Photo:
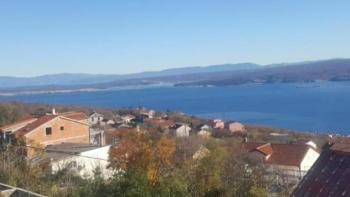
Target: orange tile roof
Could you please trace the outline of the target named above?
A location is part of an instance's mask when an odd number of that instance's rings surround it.
[[[26,134],[38,127],[51,120],[57,117],[57,115],[44,115],[39,117],[33,122],[28,124],[22,128],[16,131],[15,130],[15,135],[17,135],[21,136]]]
[[[64,117],[76,120],[84,120],[88,118],[86,114],[81,112],[69,112],[71,113],[58,114]]]
[[[270,155],[274,152],[273,151],[272,147],[270,143],[269,143],[262,145],[256,148],[257,150],[266,155]]]
[[[264,162],[267,164],[276,165],[296,166],[299,167],[304,157],[307,152],[311,147],[307,145],[288,144],[261,143],[249,142],[244,142],[246,143],[242,143],[242,148],[243,148],[251,152],[256,151],[258,151],[265,155],[265,156],[270,155]]]
[[[64,113],[55,115],[49,115],[35,116],[31,116],[26,118],[30,120],[30,117],[34,120],[34,121],[26,125],[20,129],[16,131],[15,130],[15,135],[17,135],[21,136],[26,134],[38,127],[55,118],[60,116],[75,120],[82,120],[87,119],[87,118],[86,114],[78,112],[66,112],[68,113]],[[12,123],[14,124],[18,124],[22,122],[15,122],[17,123]]]

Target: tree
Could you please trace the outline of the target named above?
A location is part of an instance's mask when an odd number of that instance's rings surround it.
[[[190,190],[193,196],[208,196],[217,195],[222,192],[222,180],[221,182],[222,166],[223,162],[226,156],[226,150],[220,145],[218,141],[214,140],[209,140],[204,146],[209,150],[209,154],[203,158],[194,162],[192,167],[190,170],[191,175],[190,180]]]

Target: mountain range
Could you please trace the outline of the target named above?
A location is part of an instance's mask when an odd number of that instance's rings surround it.
[[[55,86],[84,85],[98,84],[103,83],[134,79],[140,79],[160,77],[179,75],[184,75],[196,73],[220,72],[227,71],[243,70],[254,69],[260,66],[256,64],[246,63],[242,63],[240,64],[230,64],[214,65],[202,67],[190,67],[169,69],[160,71],[144,72],[140,73],[120,75],[114,74],[90,74],[68,73],[57,74],[49,75],[45,75],[33,77],[16,77],[0,76],[0,88],[17,88],[21,87],[44,86],[48,86],[46,85]]]
[[[249,83],[275,83],[298,82],[311,82],[317,80],[322,80],[339,81],[350,80],[350,59],[329,59],[331,60],[310,61],[294,63],[285,63],[266,65],[261,65],[250,63],[212,65],[203,67],[189,67],[169,69],[165,70],[122,75],[112,74],[79,74],[65,73],[53,75],[46,75],[34,77],[0,77],[0,94],[11,94],[59,91],[69,91],[88,90],[105,89],[117,87],[140,85],[163,84],[165,83],[180,86],[212,86],[233,85]]]

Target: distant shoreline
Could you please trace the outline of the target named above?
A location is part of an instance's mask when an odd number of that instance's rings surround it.
[[[56,90],[52,89],[46,90],[26,90],[20,91],[10,90],[0,91],[0,96],[6,97],[15,96],[26,95],[49,94],[63,93],[86,92],[106,91],[115,90],[119,90],[138,89],[154,87],[220,87],[231,86],[254,85],[259,85],[282,84],[315,84],[319,82],[336,82],[334,83],[343,82],[349,82],[349,80],[316,80],[314,81],[306,81],[284,82],[249,82],[236,84],[218,85],[201,85],[181,84],[159,83],[144,85],[146,84],[134,85],[128,85],[112,87],[100,88],[88,88],[66,89],[60,89]],[[296,86],[296,88],[316,88],[320,85],[314,85],[310,87]]]

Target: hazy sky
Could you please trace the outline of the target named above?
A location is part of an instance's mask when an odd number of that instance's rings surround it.
[[[160,70],[165,68],[229,63],[250,62],[263,64],[344,57],[350,57],[350,0],[291,0],[287,1],[251,0],[232,1],[208,0],[177,0],[173,1],[161,0],[157,1],[147,0],[138,1],[128,0],[121,1],[73,0],[43,1],[35,0],[10,0],[0,2],[0,75],[25,76],[67,72],[82,73],[128,73],[149,70]]]

